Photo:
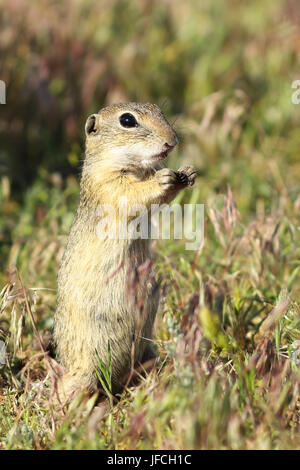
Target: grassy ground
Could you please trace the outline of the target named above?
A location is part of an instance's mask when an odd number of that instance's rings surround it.
[[[105,399],[94,409],[94,398],[78,400],[63,414],[54,413],[48,398],[55,362],[42,354],[40,340],[46,350],[50,344],[56,297],[56,275],[78,200],[78,182],[76,177],[62,178],[60,174],[40,168],[37,177],[19,199],[11,190],[11,178],[7,175],[2,175],[0,189],[1,278],[0,337],[7,346],[7,363],[0,366],[0,448],[9,449],[299,449],[300,427],[299,374],[300,352],[300,226],[299,139],[300,107],[291,103],[291,84],[299,63],[296,46],[299,42],[298,21],[294,2],[231,2],[228,10],[221,1],[212,10],[205,1],[200,11],[195,4],[191,11],[180,7],[173,9],[174,25],[184,13],[190,27],[174,29],[174,38],[166,57],[156,57],[147,65],[154,70],[168,57],[176,75],[175,58],[180,50],[183,58],[184,94],[169,114],[181,138],[180,150],[170,156],[168,165],[175,168],[184,163],[195,164],[199,170],[199,177],[194,189],[185,191],[179,202],[205,203],[205,244],[199,252],[186,251],[181,241],[159,241],[153,248],[156,254],[156,270],[162,279],[163,296],[155,327],[155,342],[161,358],[161,365],[134,387],[126,389],[117,404]],[[129,89],[127,97],[155,101],[155,94],[150,85],[143,96],[135,96]],[[158,73],[157,82],[163,97],[169,93],[163,79]],[[80,161],[81,155],[80,140],[71,153],[74,161]],[[164,39],[154,35],[148,38],[152,45]],[[202,24],[202,41],[196,41],[199,24]]]

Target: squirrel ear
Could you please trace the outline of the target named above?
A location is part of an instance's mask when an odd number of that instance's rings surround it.
[[[85,131],[87,136],[92,134],[95,135],[99,133],[99,121],[96,114],[92,114],[94,115],[89,116],[86,122],[85,127]]]

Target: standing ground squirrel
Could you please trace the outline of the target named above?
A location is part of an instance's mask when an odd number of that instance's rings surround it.
[[[99,219],[98,207],[107,203],[118,209],[120,197],[126,197],[128,210],[136,204],[143,204],[149,211],[151,204],[169,203],[181,189],[194,183],[196,172],[192,167],[183,167],[176,172],[167,168],[159,169],[159,164],[178,143],[177,135],[157,106],[152,104],[127,103],[108,106],[88,118],[85,126],[86,138],[86,152],[81,179],[80,202],[76,218],[72,226],[58,276],[58,299],[54,331],[58,355],[65,372],[61,385],[65,397],[80,389],[94,391],[97,387],[95,368],[97,361],[96,350],[103,362],[107,364],[108,342],[111,350],[112,380],[113,391],[119,390],[126,381],[132,365],[155,357],[150,341],[159,298],[158,286],[149,267],[149,239],[140,239],[100,238],[97,234],[97,226]]]

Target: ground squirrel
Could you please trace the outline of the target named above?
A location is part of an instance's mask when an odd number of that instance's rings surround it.
[[[80,202],[76,218],[72,226],[58,276],[58,299],[55,320],[54,333],[58,356],[64,368],[65,373],[62,382],[65,397],[78,389],[93,391],[97,388],[96,361],[96,350],[104,364],[107,360],[109,341],[111,352],[112,374],[112,389],[117,392],[124,383],[133,364],[155,357],[150,341],[159,298],[158,286],[153,277],[149,261],[149,240],[143,239],[132,240],[124,239],[99,239],[96,228],[99,218],[97,208],[105,203],[117,207],[120,196],[126,197],[128,206],[142,204],[149,208],[151,204],[169,203],[181,189],[194,183],[196,172],[192,167],[183,167],[176,172],[168,168],[158,169],[159,164],[178,143],[177,135],[158,107],[153,104],[125,103],[111,105],[88,117],[85,127],[86,137],[86,154],[83,166],[80,187]]]

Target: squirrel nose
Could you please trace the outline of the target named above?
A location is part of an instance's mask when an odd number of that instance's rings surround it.
[[[167,150],[171,149],[173,146],[174,145],[171,145],[166,142],[164,145],[164,148]]]
[[[178,143],[178,138],[176,132],[174,131],[173,137],[170,138],[171,143],[167,142],[165,142],[164,146],[164,150],[167,151],[168,151],[174,148]]]
[[[177,143],[175,143],[171,145],[170,144],[166,142],[164,145],[164,150],[167,151],[173,149],[176,144]]]

